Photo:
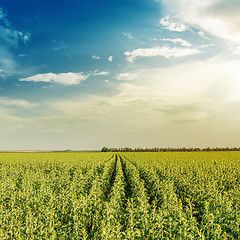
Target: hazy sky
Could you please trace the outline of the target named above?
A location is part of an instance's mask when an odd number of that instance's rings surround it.
[[[99,149],[104,146],[111,147],[191,147],[240,146],[240,0],[232,0],[87,0],[57,0],[0,0],[0,150],[47,149]]]

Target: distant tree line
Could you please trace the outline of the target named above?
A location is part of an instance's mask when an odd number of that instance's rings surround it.
[[[210,151],[240,151],[240,147],[229,148],[229,147],[224,148],[220,147],[213,148],[207,147],[209,148],[187,148],[183,147],[179,148],[131,148],[127,147],[123,148],[111,148],[103,147],[101,151],[104,152],[191,152]]]

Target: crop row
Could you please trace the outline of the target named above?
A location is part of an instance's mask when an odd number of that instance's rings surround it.
[[[162,158],[160,161],[156,159],[156,154],[149,154],[147,159],[143,160],[144,155],[130,154],[126,155],[139,170],[141,176],[145,181],[151,201],[155,204],[161,212],[167,206],[167,215],[175,216],[172,223],[175,223],[182,219],[176,230],[180,230],[184,232],[184,239],[193,237],[199,239],[237,239],[240,235],[240,215],[239,172],[239,158],[229,158],[231,154],[222,153],[222,157],[216,153],[195,154],[183,153],[179,154],[173,153],[168,154],[161,154]],[[171,231],[175,228],[170,226]],[[179,231],[176,236],[180,236]],[[172,156],[171,160],[168,156]],[[200,159],[193,159],[197,157]]]

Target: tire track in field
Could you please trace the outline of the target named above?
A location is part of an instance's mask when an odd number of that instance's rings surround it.
[[[102,231],[94,236],[98,239],[124,239],[124,233],[126,218],[126,195],[125,193],[126,183],[121,162],[118,153],[116,156],[116,169],[115,178],[112,182],[112,187],[107,202],[105,202],[105,206],[103,210],[102,215],[101,227]]]
[[[200,227],[202,221],[203,211],[201,210],[203,207],[200,202],[195,201],[191,201],[191,206],[190,204],[190,200],[187,196],[186,191],[182,186],[179,187],[176,181],[174,181],[175,191],[175,193],[180,201],[181,201],[183,209],[185,212],[189,207],[191,210],[194,218],[195,217]]]
[[[125,200],[132,198],[132,194],[131,185],[128,179],[126,172],[126,165],[123,161],[123,157],[120,155],[118,155],[121,162],[122,170],[124,175],[125,183],[126,181],[125,190],[125,194],[127,199]]]
[[[124,223],[122,227],[122,231],[125,232],[127,228],[127,224],[128,220],[126,216],[127,216],[127,204],[129,200],[134,196],[131,195],[133,195],[132,191],[131,184],[127,176],[126,169],[126,161],[125,164],[123,158],[120,154],[118,155],[121,163],[122,171],[124,176],[125,184],[126,182],[125,187],[125,193],[126,199],[124,201]]]
[[[145,190],[146,188],[147,196],[149,197],[148,200],[150,206],[152,207],[154,198],[152,197],[152,193],[151,189],[152,190],[150,185],[147,180],[143,171],[140,171],[142,170],[138,168],[137,164],[130,160],[129,158],[125,157],[125,158],[129,163],[134,165],[139,174],[140,179],[142,179],[144,184]]]
[[[123,156],[121,154],[120,157],[124,174],[126,183],[126,187],[125,189],[127,197],[126,198],[126,207],[125,222],[123,227],[125,239],[141,239],[142,237],[145,239],[149,239],[151,230],[150,231],[151,225],[150,227],[152,221],[151,216],[150,210],[151,208],[148,202],[149,198],[145,188],[143,180],[139,177],[139,172],[135,166]]]
[[[184,212],[189,211],[190,208],[191,210],[192,216],[196,219],[198,226],[201,226],[203,218],[204,212],[204,205],[202,201],[197,201],[199,200],[194,199],[192,195],[189,187],[184,180],[185,179],[179,179],[179,177],[177,178],[175,178],[172,180],[174,184],[174,191],[177,197],[181,203]],[[161,175],[161,173],[159,172],[157,173]]]
[[[109,200],[110,196],[111,190],[114,184],[116,176],[116,172],[117,158],[117,154],[113,155],[113,156],[115,159],[114,169],[111,175],[110,179],[109,186],[106,188],[105,193],[106,200]]]

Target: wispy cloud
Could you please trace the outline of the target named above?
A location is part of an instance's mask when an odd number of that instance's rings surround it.
[[[209,39],[204,32],[200,31],[197,33],[201,38],[205,39]]]
[[[181,23],[175,22],[173,17],[170,17],[170,15],[168,15],[163,18],[161,18],[159,22],[164,28],[165,29],[172,31],[178,32],[182,32],[186,31],[190,29],[189,26],[186,25]]]
[[[93,55],[92,58],[92,59],[99,60],[101,58],[98,56]]]
[[[21,41],[25,44],[29,41],[31,37],[30,33],[23,33],[23,32],[16,29],[10,22],[7,18],[7,14],[6,11],[1,8],[0,9],[0,40],[6,44],[7,44],[12,47],[13,46],[17,47],[18,43]]]
[[[127,52],[123,53],[127,56],[127,60],[130,62],[133,62],[137,59],[135,58],[144,57],[152,57],[161,56],[166,58],[175,57],[181,57],[194,54],[198,54],[200,53],[199,50],[195,49],[183,48],[172,48],[165,46],[161,47],[157,46],[158,47],[148,48],[142,48],[134,50],[130,52]]]
[[[4,74],[11,74],[15,72],[16,72],[17,64],[12,53],[11,52],[8,48],[4,46],[0,46],[0,65],[1,69],[6,73]]]
[[[134,36],[133,38],[132,34],[126,32],[122,32],[123,35],[130,39],[134,39]]]
[[[198,46],[198,49],[209,48],[209,47],[213,47],[215,45],[212,43],[210,44],[205,44]]]
[[[4,72],[1,68],[0,71],[0,77],[4,77],[5,75],[4,76]]]
[[[65,85],[76,85],[83,81],[87,79],[90,75],[83,75],[85,74],[81,72],[79,73],[67,72],[69,73],[62,73],[58,74],[52,73],[39,74],[24,78],[19,79],[19,81],[36,82],[48,82],[60,84]]]
[[[110,74],[110,72],[104,71],[100,72],[97,72],[93,75],[98,76],[106,76]]]
[[[24,54],[18,54],[18,57],[26,57],[26,55]]]
[[[190,47],[193,45],[187,41],[180,38],[176,38],[172,39],[170,38],[164,39],[158,38],[160,39],[156,38],[153,38],[152,41],[168,41],[174,43],[178,43],[182,46],[186,47]]]
[[[127,72],[125,73],[121,73],[115,76],[117,77],[114,77],[118,80],[123,81],[132,81],[137,79],[138,77],[135,73],[131,73]]]
[[[53,50],[57,51],[64,50],[68,49],[69,47],[69,45],[64,41],[58,42],[60,41],[54,40],[51,41],[51,42],[53,45]]]
[[[239,16],[240,6],[239,1],[235,0],[229,1],[221,0],[215,1],[217,0],[191,1],[193,0],[162,0],[166,11],[178,16],[177,19],[185,24],[189,24],[191,26],[199,29],[203,32],[206,32],[217,37],[227,40],[230,40],[239,43],[240,37],[240,20]],[[162,23],[168,27],[169,17],[162,19]]]
[[[0,68],[2,68],[6,74],[12,74],[16,72],[17,64],[12,53],[12,49],[18,47],[20,43],[25,44],[30,41],[31,35],[30,33],[25,32],[17,30],[11,23],[8,19],[6,11],[4,9],[0,8]]]
[[[240,55],[240,46],[236,46],[238,47],[230,47],[228,50],[231,54],[236,55]]]
[[[37,104],[32,103],[28,101],[21,99],[12,99],[8,97],[0,97],[0,106],[8,106],[19,107],[28,108],[37,106]]]

